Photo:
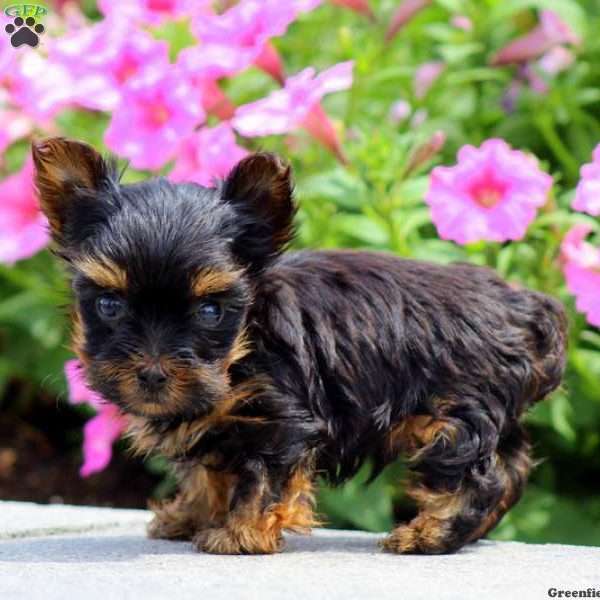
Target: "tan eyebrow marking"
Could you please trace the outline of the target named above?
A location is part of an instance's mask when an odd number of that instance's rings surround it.
[[[122,291],[125,291],[127,287],[127,273],[113,261],[105,257],[98,258],[87,257],[77,260],[73,264],[74,268],[93,281],[99,286],[105,288],[110,288]]]
[[[203,296],[212,293],[222,292],[228,290],[234,283],[238,281],[243,273],[243,270],[229,271],[220,271],[210,268],[203,268],[195,276],[192,282],[192,289],[195,296]]]

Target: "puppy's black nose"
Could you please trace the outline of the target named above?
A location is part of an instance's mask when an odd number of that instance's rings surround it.
[[[158,391],[163,387],[167,381],[167,377],[165,373],[159,365],[155,365],[143,368],[138,371],[138,378],[141,385],[146,388],[152,391]]]

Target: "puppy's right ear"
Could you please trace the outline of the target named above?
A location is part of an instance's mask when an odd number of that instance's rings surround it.
[[[54,137],[32,144],[32,154],[35,167],[35,184],[38,191],[41,209],[48,219],[53,237],[60,245],[65,245],[69,239],[68,230],[76,227],[77,215],[88,215],[84,219],[89,225],[89,218],[99,212],[97,205],[99,201],[95,193],[114,179],[114,165],[106,161],[90,146],[85,143],[60,137]]]

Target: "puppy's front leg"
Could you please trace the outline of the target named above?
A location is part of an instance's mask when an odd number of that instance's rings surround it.
[[[181,470],[178,474],[180,481],[180,490],[177,496],[173,499],[158,503],[151,503],[150,507],[156,515],[148,527],[148,534],[150,538],[191,540],[199,531],[212,527],[217,527],[223,524],[227,514],[234,482],[233,476],[198,465]]]
[[[254,461],[247,464],[243,472],[239,474],[236,488],[231,504],[231,509],[222,527],[203,530],[194,537],[193,542],[198,550],[216,554],[270,554],[280,551],[283,546],[282,530],[286,529],[301,533],[308,533],[316,522],[313,516],[312,471],[301,467],[294,469],[288,479],[282,484],[269,476],[262,461]]]

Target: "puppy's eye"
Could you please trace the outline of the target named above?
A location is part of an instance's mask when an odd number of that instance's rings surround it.
[[[216,327],[221,322],[223,315],[223,311],[221,306],[219,303],[212,301],[205,301],[200,304],[197,311],[198,319],[201,325],[205,327]]]
[[[114,321],[123,315],[125,311],[125,302],[120,298],[111,294],[103,294],[96,299],[96,308],[100,317],[105,320]]]

